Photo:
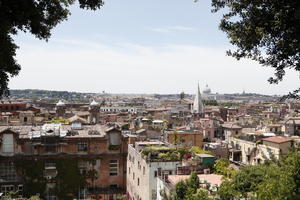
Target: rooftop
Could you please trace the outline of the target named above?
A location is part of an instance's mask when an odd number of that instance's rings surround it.
[[[212,174],[198,174],[198,175],[200,182],[204,182],[205,181],[211,184],[211,185],[215,185],[220,186],[222,182],[222,175]],[[183,181],[188,179],[189,177],[189,175],[169,175],[168,178],[169,182],[174,185],[180,181]]]
[[[277,136],[273,136],[275,137],[270,137],[262,139],[262,140],[275,143],[281,143],[290,142],[291,140],[291,139],[283,137]]]
[[[45,124],[42,126],[0,126],[0,132],[2,132],[6,130],[10,130],[15,132],[19,134],[19,138],[22,139],[28,139],[44,137],[49,137],[53,136],[69,138],[94,138],[103,137],[107,134],[106,132],[109,128],[108,126],[102,125],[96,124],[98,125],[83,125],[82,124],[81,129],[73,129],[71,125],[53,124]]]

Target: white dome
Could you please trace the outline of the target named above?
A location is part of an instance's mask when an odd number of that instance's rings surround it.
[[[57,106],[65,106],[65,103],[61,100],[59,100],[56,105]]]
[[[211,92],[211,90],[208,86],[207,84],[206,87],[203,91],[204,94],[210,94]]]
[[[98,106],[100,104],[94,100],[89,104],[92,106]]]

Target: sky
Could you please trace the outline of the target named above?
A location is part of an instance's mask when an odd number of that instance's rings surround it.
[[[284,81],[278,85],[271,85],[266,81],[275,72],[271,69],[264,67],[253,61],[247,60],[238,61],[231,57],[226,56],[226,50],[233,49],[226,36],[218,27],[221,17],[221,13],[211,13],[210,0],[203,0],[196,2],[192,0],[108,0],[100,10],[90,11],[79,9],[77,4],[71,7],[72,14],[67,21],[63,22],[53,29],[51,38],[47,42],[36,39],[33,35],[20,33],[14,38],[19,47],[16,58],[22,67],[19,76],[12,78],[9,84],[11,89],[34,89],[61,90],[85,92],[130,93],[178,93],[183,92],[192,94],[196,92],[198,82],[203,90],[207,83],[213,93],[237,93],[246,92],[266,94],[284,94],[298,87],[300,83],[299,75],[292,71],[288,71]]]

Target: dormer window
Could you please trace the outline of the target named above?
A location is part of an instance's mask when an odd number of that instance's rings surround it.
[[[2,152],[5,153],[13,153],[14,151],[14,141],[13,134],[3,134],[2,143]]]
[[[109,139],[110,145],[120,145],[121,140],[120,135],[119,133],[110,133],[109,135]]]
[[[79,122],[74,122],[71,124],[71,128],[74,129],[81,129],[82,128],[82,124]]]

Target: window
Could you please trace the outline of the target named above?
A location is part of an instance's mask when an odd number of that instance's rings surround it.
[[[1,192],[5,194],[5,195],[11,192],[14,192],[15,190],[15,189],[14,185],[2,185],[1,188]]]
[[[87,151],[88,147],[87,149],[87,143],[85,142],[79,142],[78,145],[78,151]]]
[[[161,176],[162,174],[162,169],[160,168],[158,168],[158,176]]]
[[[143,167],[143,175],[145,175],[145,167]]]
[[[81,129],[81,123],[79,122],[74,122],[71,124],[71,128],[74,129]]]
[[[140,179],[138,177],[137,182],[138,187],[140,183]]]
[[[109,139],[110,145],[120,145],[121,142],[120,135],[119,133],[110,133],[109,135]]]
[[[129,166],[128,172],[130,175],[130,168]]]
[[[45,164],[45,169],[56,169],[56,163],[48,162],[46,163]]]
[[[22,196],[23,194],[23,185],[18,185],[18,191],[17,189],[18,195]]]
[[[4,163],[0,163],[0,178],[4,181],[11,182],[16,181],[17,176],[16,174],[16,170],[14,165],[13,162],[2,162]]]
[[[85,161],[81,160],[78,162],[78,166],[80,173],[80,174],[84,175],[87,174],[88,170],[88,163]]]
[[[14,141],[13,134],[3,134],[3,139],[2,137],[3,141],[2,144],[2,149],[3,153],[13,153],[14,151]]]
[[[135,178],[135,173],[133,171],[133,181]]]
[[[154,171],[154,177],[157,177],[157,171]]]
[[[118,174],[118,160],[110,160],[109,167],[109,175],[112,176],[117,176]]]

